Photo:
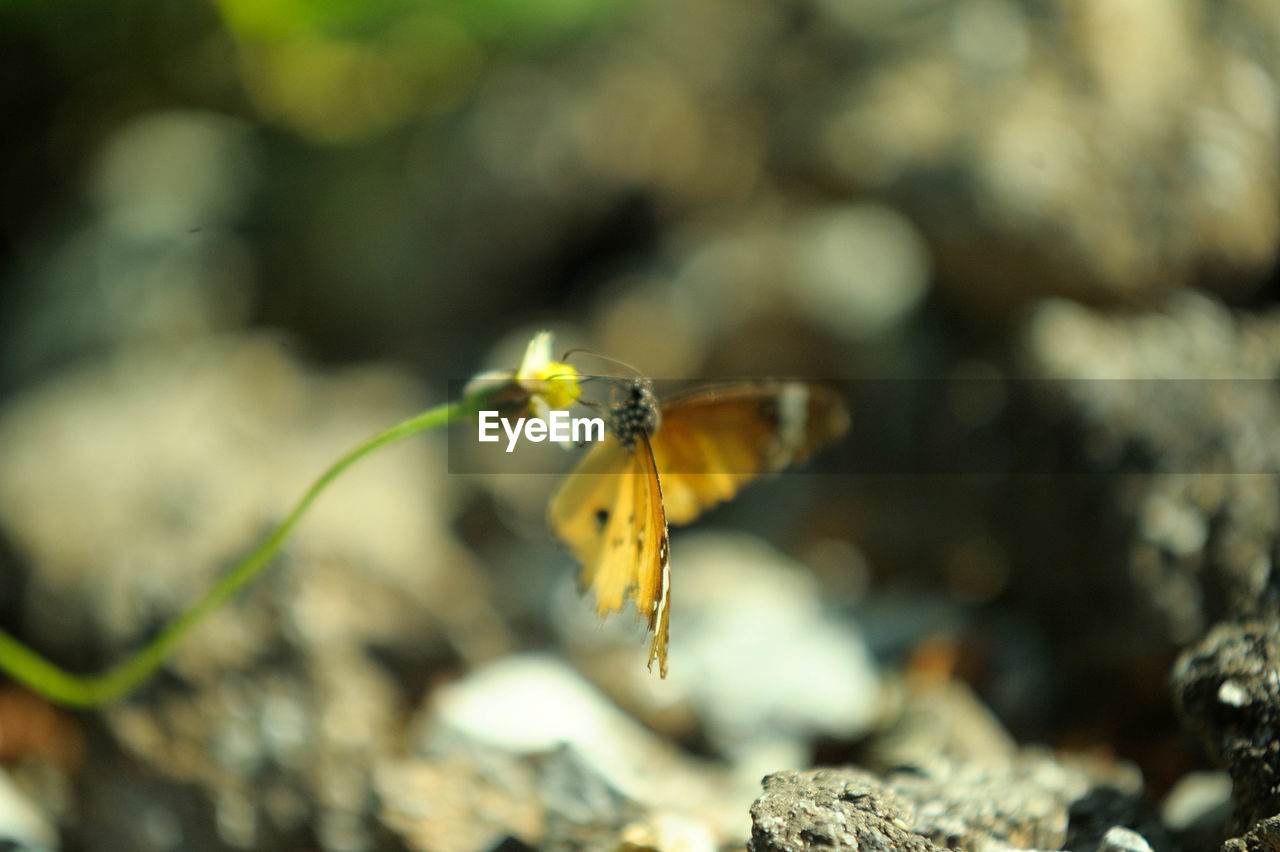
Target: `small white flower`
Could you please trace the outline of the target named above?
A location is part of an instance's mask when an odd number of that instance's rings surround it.
[[[553,333],[549,331],[538,331],[527,345],[523,359],[516,370],[489,371],[476,376],[468,383],[464,392],[467,398],[475,401],[474,407],[490,406],[504,411],[509,416],[531,416],[544,419],[553,410],[569,409],[581,395],[578,371],[571,365],[553,360],[552,351]]]

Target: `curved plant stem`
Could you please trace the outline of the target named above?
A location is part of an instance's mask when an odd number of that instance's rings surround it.
[[[343,472],[371,452],[408,436],[445,425],[454,420],[471,414],[478,408],[476,399],[441,405],[418,414],[374,436],[349,452],[328,468],[308,489],[285,519],[265,541],[203,596],[172,622],[151,642],[132,656],[104,672],[90,675],[75,675],[53,664],[4,631],[0,630],[0,669],[52,701],[76,707],[95,707],[114,701],[137,687],[160,668],[179,644],[204,616],[224,603],[251,581],[268,565],[317,496]]]

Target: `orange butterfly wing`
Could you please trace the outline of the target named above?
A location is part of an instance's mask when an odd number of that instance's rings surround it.
[[[662,678],[667,674],[669,600],[669,543],[661,486],[650,443],[643,433],[633,449],[624,449],[611,435],[595,446],[553,497],[549,513],[552,527],[581,563],[580,588],[593,590],[600,616],[620,611],[627,600],[633,600],[639,614],[646,618],[653,636],[648,666],[658,661]]]
[[[660,428],[652,440],[657,469],[661,472],[667,519],[674,525],[686,524],[716,504],[732,498],[747,482],[808,459],[816,450],[842,436],[849,427],[849,413],[838,395],[827,388],[798,381],[783,381],[700,390],[664,403]]]
[[[687,523],[715,504],[731,498],[749,481],[807,459],[815,450],[845,434],[850,418],[838,396],[826,389],[801,382],[772,382],[701,390],[663,405],[661,424],[653,436],[640,432],[633,448],[623,448],[612,434],[594,447],[553,496],[549,512],[551,525],[582,565],[579,587],[593,589],[601,617],[620,610],[631,599],[653,633],[649,665],[658,660],[661,676],[666,677],[670,588],[668,522]]]

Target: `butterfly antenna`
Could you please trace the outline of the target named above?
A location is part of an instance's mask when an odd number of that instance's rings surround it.
[[[570,357],[576,354],[583,354],[614,365],[632,373],[635,377],[642,378],[646,375],[633,366],[625,362],[603,355],[582,347],[578,347],[569,350],[565,353],[561,360],[567,362]]]
[[[547,382],[564,379],[574,379],[580,384],[588,382],[586,381],[598,380],[606,377],[584,374],[574,371],[575,372],[558,373],[554,373],[544,377],[540,380]]]

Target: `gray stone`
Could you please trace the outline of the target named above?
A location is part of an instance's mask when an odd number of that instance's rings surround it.
[[[1223,831],[1232,809],[1231,799],[1232,783],[1229,773],[1221,771],[1189,773],[1179,780],[1164,799],[1160,809],[1162,821],[1172,832],[1191,832],[1199,836],[1223,837]]]
[[[751,852],[799,852],[816,849],[859,850],[863,852],[941,852],[942,847],[910,831],[911,806],[871,775],[851,770],[816,770],[803,773],[790,771],[776,773],[763,779],[764,794],[751,805],[752,832],[748,847]]]
[[[1098,852],[1151,852],[1151,846],[1142,835],[1135,831],[1121,826],[1114,826],[1106,832],[1098,846]]]
[[[1272,816],[1259,822],[1245,834],[1240,837],[1226,841],[1223,845],[1222,852],[1280,852],[1280,816]]]
[[[948,764],[931,772],[896,772],[882,778],[854,768],[775,773],[764,780],[764,793],[752,806],[753,831],[750,847],[754,852],[819,848],[932,850],[942,848],[987,852],[1011,849],[1094,849],[1117,815],[1126,820],[1137,818],[1141,782],[1130,768],[1116,764],[1060,759],[1036,750],[1026,750],[1002,767],[967,763]]]
[[[1280,811],[1280,622],[1270,619],[1259,621],[1223,622],[1181,655],[1171,676],[1175,704],[1184,722],[1201,736],[1212,758],[1228,771],[1232,778],[1235,809],[1232,825],[1238,832]]]
[[[59,847],[57,834],[47,818],[31,800],[20,791],[7,775],[0,771],[0,848],[7,849],[11,848],[16,852],[55,852]]]

